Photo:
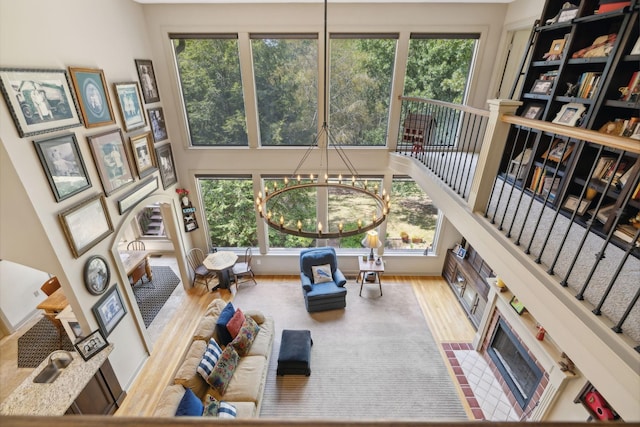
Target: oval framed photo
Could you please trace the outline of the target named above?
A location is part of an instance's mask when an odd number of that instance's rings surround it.
[[[101,295],[106,291],[109,285],[110,275],[110,270],[105,258],[99,255],[94,255],[87,260],[84,269],[84,279],[87,290],[94,295]]]

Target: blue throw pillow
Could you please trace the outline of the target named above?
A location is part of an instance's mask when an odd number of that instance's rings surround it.
[[[188,388],[185,388],[185,393],[178,407],[176,412],[176,416],[202,416],[204,408],[203,404],[198,397],[194,394],[192,390]]]
[[[235,313],[235,309],[230,301],[224,308],[220,314],[216,323],[216,332],[218,339],[218,341],[221,346],[225,346],[229,344],[233,339],[233,338],[228,330],[226,325],[231,319]]]

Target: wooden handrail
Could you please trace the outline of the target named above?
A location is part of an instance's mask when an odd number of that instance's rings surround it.
[[[399,94],[398,99],[401,101],[421,102],[423,103],[443,106],[449,108],[458,110],[486,117],[490,116],[489,115],[489,111],[467,106],[465,105],[455,104],[447,102],[429,99],[417,97],[407,97]]]
[[[540,130],[558,135],[566,136],[573,139],[591,142],[615,149],[621,150],[632,153],[640,154],[640,141],[625,137],[610,135],[591,130],[561,125],[539,120],[533,120],[510,114],[505,114],[501,116],[501,120],[506,123],[523,126],[529,128]]]

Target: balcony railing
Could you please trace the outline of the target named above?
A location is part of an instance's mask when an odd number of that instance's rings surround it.
[[[640,352],[640,311],[637,303],[640,296],[640,269],[639,228],[624,240],[617,237],[625,206],[638,210],[632,194],[638,185],[640,142],[627,138],[609,136],[593,131],[522,118],[505,112],[513,112],[518,104],[508,101],[490,112],[418,98],[402,98],[402,112],[396,153],[416,158],[466,202],[474,213],[483,215],[502,233],[536,263],[543,265],[549,275],[577,299],[588,304],[595,316],[605,316],[612,330],[630,338],[636,351]],[[612,174],[603,182],[595,197],[589,189],[592,180],[576,178],[578,169],[584,176],[591,177],[606,152],[615,171],[622,162],[634,162],[628,181],[622,186],[613,181],[619,178]],[[555,148],[562,161],[580,155],[585,149],[592,152],[593,163],[553,161],[550,154]],[[617,197],[616,210],[601,221],[597,219],[604,210],[606,197]],[[535,177],[536,169],[545,171],[544,179]],[[575,207],[573,213],[567,206],[569,194]],[[546,153],[541,158],[534,160],[534,153]],[[505,144],[509,132],[514,143]],[[582,208],[587,203],[589,207],[588,216]]]

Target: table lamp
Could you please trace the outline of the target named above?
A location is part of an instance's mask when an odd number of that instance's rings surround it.
[[[367,233],[361,243],[365,248],[369,248],[371,249],[369,257],[369,261],[374,261],[375,257],[374,256],[374,248],[377,248],[381,246],[381,243],[378,237],[378,232],[374,230],[367,231]]]

